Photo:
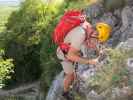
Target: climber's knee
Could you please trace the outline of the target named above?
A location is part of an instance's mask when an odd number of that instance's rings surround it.
[[[67,92],[68,91],[70,86],[72,83],[74,79],[74,73],[68,73],[70,74],[66,74],[64,78],[64,91]]]

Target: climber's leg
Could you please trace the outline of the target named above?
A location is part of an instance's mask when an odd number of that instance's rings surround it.
[[[64,61],[60,64],[62,64],[65,74],[64,79],[64,92],[68,92],[70,87],[70,86],[74,80],[75,76],[74,69],[74,67],[72,63],[68,61]]]

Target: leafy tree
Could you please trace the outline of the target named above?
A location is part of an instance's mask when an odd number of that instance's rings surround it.
[[[15,74],[12,76],[13,80],[9,81],[10,85],[13,81],[13,85],[15,81],[15,83],[19,83],[30,82],[35,80],[39,78],[41,74],[40,59],[40,53],[39,55],[40,50],[40,46],[41,36],[44,34],[43,31],[45,27],[48,23],[49,22],[45,21],[45,15],[46,4],[41,0],[25,0],[20,6],[20,8],[16,11],[13,12],[9,18],[7,23],[6,26],[6,31],[2,33],[4,34],[1,36],[0,37],[3,38],[3,42],[5,45],[6,55],[7,57],[11,57],[14,59],[14,63],[16,66],[15,70]]]
[[[3,49],[0,49],[0,87],[1,89],[4,85],[5,87],[5,81],[11,78],[11,73],[14,73],[14,69],[15,67],[13,63],[13,59],[4,59],[4,57],[2,57],[6,54],[5,53]]]

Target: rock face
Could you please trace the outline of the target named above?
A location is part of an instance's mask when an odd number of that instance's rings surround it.
[[[112,26],[113,30],[112,33],[112,37],[109,41],[108,43],[112,45],[110,46],[115,46],[120,42],[122,42],[128,39],[129,38],[133,37],[133,10],[132,1],[129,0],[128,3],[130,5],[126,5],[123,9],[117,9],[113,12],[106,12],[106,11],[105,7],[101,4],[94,4],[87,8],[86,11],[87,14],[91,21],[91,22],[94,26],[95,28],[95,24],[100,21],[105,22]]]
[[[120,49],[133,49],[133,5],[133,0],[126,0],[127,4],[127,5],[123,7],[123,9],[119,8],[114,10],[111,12],[107,12],[105,8],[105,5],[102,5],[102,3],[98,4],[94,4],[86,8],[86,13],[94,27],[95,27],[96,23],[100,21],[105,22],[112,26],[112,35],[110,39],[107,44],[111,47],[113,48]],[[75,92],[75,91],[80,94],[80,95],[85,97],[85,99],[81,98],[82,99],[74,99],[77,100],[133,100],[133,92],[131,87],[133,86],[132,84],[133,82],[133,58],[131,57],[132,58],[127,58],[127,64],[125,65],[128,72],[128,77],[130,81],[131,79],[130,85],[126,85],[121,87],[112,87],[111,89],[107,89],[99,93],[100,92],[95,91],[95,89],[93,89],[98,87],[91,87],[87,84],[90,84],[88,80],[90,80],[91,77],[94,76],[97,71],[93,66],[83,65],[78,65],[77,72],[78,80],[77,84],[75,84],[72,91]],[[47,97],[46,100],[65,100],[60,94],[63,89],[63,85],[59,82],[62,82],[63,80],[63,75],[61,72],[60,75],[56,77],[56,78],[51,87]],[[84,57],[88,57],[88,55],[93,54],[92,52],[83,48],[82,52]],[[123,5],[121,2],[120,6],[124,6]],[[123,79],[125,80],[128,78],[126,77]],[[125,0],[122,0],[123,3]],[[116,1],[116,0],[112,0],[114,1]],[[120,2],[121,0],[118,0]]]
[[[132,38],[133,36],[133,19],[132,21],[133,17],[133,7],[127,6],[126,7],[125,6],[121,12],[121,16],[118,16],[122,19],[117,21],[120,21],[118,22],[120,23],[116,24],[118,28],[113,32],[112,40],[115,41],[112,43],[117,43],[115,45],[120,42],[124,42],[125,41],[129,38]]]
[[[63,98],[61,94],[63,93],[63,82],[64,76],[64,72],[61,72],[55,79],[53,82],[53,83],[49,90],[48,94],[46,98],[46,100],[63,100]]]
[[[40,90],[39,86],[40,82],[36,81],[38,82],[35,82],[31,84],[26,84],[22,86],[20,86],[10,90],[6,90],[0,89],[0,100],[40,100],[44,99],[44,97],[39,90]]]
[[[130,38],[124,42],[120,42],[117,47],[117,48],[122,49],[129,49],[133,48],[133,43],[132,45],[133,41],[133,38]]]
[[[104,4],[106,10],[111,11],[113,11],[119,8],[121,8],[126,4],[126,0],[104,0],[103,4]]]

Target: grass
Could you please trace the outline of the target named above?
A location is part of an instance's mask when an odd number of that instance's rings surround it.
[[[18,9],[18,7],[12,6],[0,6],[0,32],[1,32],[5,29],[5,25],[7,22],[8,18],[13,11]]]

